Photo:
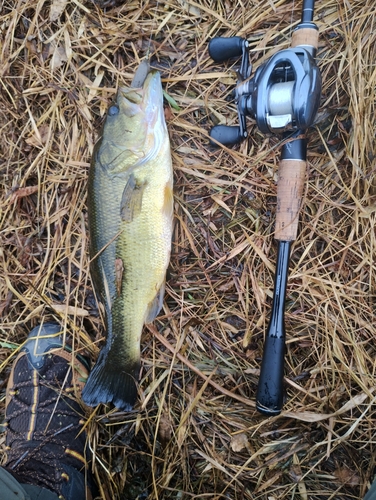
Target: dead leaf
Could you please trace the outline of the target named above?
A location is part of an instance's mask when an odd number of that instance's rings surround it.
[[[9,291],[8,290],[7,296],[5,301],[0,302],[0,317],[4,317],[8,313],[13,297],[13,292]]]
[[[89,315],[88,311],[82,308],[63,304],[52,304],[52,307],[56,312],[61,313],[66,313],[69,315],[84,317]]]
[[[235,453],[240,452],[244,450],[245,449],[249,450],[249,442],[247,437],[245,433],[240,433],[242,434],[237,434],[233,436],[232,436],[230,444],[232,451],[237,452]]]
[[[335,416],[337,416],[349,411],[358,406],[368,399],[370,394],[373,394],[376,388],[376,387],[369,388],[369,394],[361,393],[355,396],[345,403],[341,408],[334,412],[330,414],[317,413],[309,411],[295,412],[291,412],[287,411],[283,413],[284,417],[292,418],[303,421],[310,422],[316,422],[325,420]]]
[[[279,480],[282,474],[282,472],[278,471],[271,477],[266,481],[260,485],[261,486],[256,489],[257,493],[264,491],[271,487],[275,482]]]
[[[232,210],[229,207],[223,200],[221,196],[217,195],[212,195],[211,197],[213,200],[214,201],[228,212],[231,214],[232,214]]]
[[[292,465],[289,472],[289,475],[294,483],[297,483],[301,481],[302,479],[302,473],[300,465],[296,464],[294,465]]]
[[[165,119],[167,122],[172,120],[174,117],[174,115],[170,107],[165,107],[164,110]]]
[[[177,442],[179,449],[181,448],[186,438],[187,430],[187,425],[185,424],[179,426],[177,438]]]
[[[53,55],[51,61],[51,71],[53,71],[58,68],[65,62],[69,59],[68,58],[65,49],[63,45],[59,45],[54,48]]]
[[[177,47],[178,50],[182,52],[183,51],[186,49],[189,43],[188,39],[186,38],[182,38],[178,43],[176,47]]]
[[[178,0],[181,5],[185,11],[186,10],[189,14],[191,14],[195,16],[201,16],[201,12],[199,8],[194,5],[192,5],[189,1],[183,0]]]
[[[50,14],[49,18],[51,22],[56,21],[61,15],[64,11],[66,7],[67,3],[67,0],[53,0],[53,1],[50,8]]]
[[[348,486],[353,487],[359,486],[361,479],[357,473],[353,471],[346,467],[341,467],[334,471],[334,475],[340,483]]]
[[[232,85],[236,85],[238,80],[237,79],[237,75],[234,73],[230,74],[230,76],[222,77],[218,80],[222,83],[229,86]]]
[[[28,36],[25,41],[25,45],[26,49],[31,53],[29,54],[38,54],[38,50],[36,41],[34,36]]]
[[[26,197],[37,192],[39,188],[36,184],[35,186],[28,186],[23,188],[19,188],[13,191],[10,198],[10,203],[14,202],[20,198]]]
[[[206,350],[197,331],[192,327],[189,327],[189,332],[192,336],[197,346],[203,351],[205,351]]]
[[[161,415],[161,416],[159,424],[159,435],[162,446],[165,447],[171,439],[172,435],[172,427],[170,419],[168,415],[166,414]]]
[[[47,143],[49,132],[49,126],[45,124],[42,124],[36,131],[33,135],[28,138],[27,138],[25,142],[29,145],[34,146],[42,146]]]

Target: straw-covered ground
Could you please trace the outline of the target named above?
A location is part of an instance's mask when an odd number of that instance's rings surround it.
[[[4,0],[0,9],[0,221],[0,314],[1,416],[5,408],[5,388],[11,364],[31,328],[42,321],[57,320],[74,338],[74,349],[88,351],[95,361],[105,331],[89,274],[86,186],[91,154],[107,108],[119,85],[129,84],[138,65],[150,50],[152,64],[161,70],[164,88],[170,98],[165,110],[171,140],[175,181],[175,222],[172,253],[163,310],[152,326],[145,327],[142,343],[142,367],[139,401],[133,413],[122,413],[103,405],[90,413],[87,427],[101,499],[285,499],[362,499],[372,480],[376,454],[375,371],[375,286],[376,148],[374,127],[376,71],[376,6],[372,0],[317,0],[315,16],[320,32],[318,60],[323,79],[322,101],[315,127],[309,131],[309,173],[303,199],[299,236],[293,248],[287,294],[286,403],[281,415],[267,419],[254,409],[263,342],[271,307],[277,246],[273,238],[280,138],[263,136],[248,119],[249,140],[231,149],[211,147],[207,135],[213,124],[237,124],[236,107],[227,99],[236,81],[236,62],[218,65],[208,57],[208,40],[217,35],[248,37],[254,67],[290,43],[291,31],[300,19],[301,1],[245,0],[146,0],[101,4],[88,1]]]

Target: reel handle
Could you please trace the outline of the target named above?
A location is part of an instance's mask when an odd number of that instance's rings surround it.
[[[242,134],[241,132],[241,128],[237,126],[215,125],[210,131],[210,137],[213,139],[226,146],[232,146],[241,142],[246,136],[246,132]],[[212,145],[218,146],[214,141],[210,141]]]
[[[229,59],[236,57],[240,57],[243,52],[243,44],[246,42],[243,38],[236,36],[232,37],[216,37],[210,40],[208,48],[209,54],[212,59],[216,62],[223,62]]]

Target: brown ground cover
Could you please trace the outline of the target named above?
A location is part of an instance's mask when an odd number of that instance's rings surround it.
[[[120,84],[129,84],[140,60],[150,51],[153,65],[160,69],[167,95],[166,114],[172,144],[175,179],[175,230],[164,308],[152,327],[146,327],[142,341],[143,365],[138,406],[129,414],[102,406],[91,413],[88,423],[89,441],[95,455],[94,471],[101,484],[101,499],[291,499],[362,499],[373,477],[375,450],[375,285],[376,149],[374,128],[376,71],[376,8],[373,0],[317,0],[315,17],[320,31],[318,61],[323,77],[323,96],[317,122],[309,132],[309,175],[304,195],[299,234],[293,248],[287,294],[286,404],[280,416],[268,419],[257,413],[254,406],[264,335],[270,313],[276,252],[273,236],[280,138],[263,136],[249,119],[249,139],[233,149],[211,147],[207,139],[210,127],[218,123],[237,124],[236,106],[226,100],[236,79],[234,61],[219,66],[210,59],[206,48],[212,36],[244,35],[250,42],[252,63],[256,67],[278,50],[289,46],[292,28],[299,22],[301,1],[195,0],[127,1],[122,4],[102,6],[83,0],[3,1],[0,11],[0,374],[2,395],[0,413],[4,414],[4,393],[11,362],[32,327],[41,321],[58,320],[74,338],[74,348],[97,356],[103,334],[103,323],[90,280],[86,212],[86,183],[92,150],[106,110]]]

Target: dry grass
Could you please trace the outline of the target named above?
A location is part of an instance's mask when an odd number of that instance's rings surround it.
[[[88,238],[86,222],[86,183],[91,152],[108,105],[118,85],[129,83],[140,59],[146,55],[151,37],[152,62],[161,70],[166,90],[181,110],[167,109],[175,172],[176,223],[164,310],[152,328],[145,329],[142,345],[143,368],[138,409],[127,415],[102,406],[92,414],[88,426],[102,499],[302,499],[362,499],[373,476],[375,449],[375,286],[376,148],[374,127],[376,71],[374,49],[376,42],[376,7],[372,0],[317,0],[316,17],[320,31],[319,61],[324,83],[322,105],[316,127],[309,132],[309,174],[298,236],[291,261],[286,316],[288,347],[286,373],[287,399],[282,415],[268,419],[255,412],[254,404],[263,340],[271,305],[276,248],[273,238],[279,139],[263,137],[249,120],[250,140],[231,150],[210,148],[206,135],[213,124],[237,122],[235,107],[225,100],[235,79],[231,65],[216,66],[207,55],[207,43],[212,36],[240,34],[250,39],[252,60],[256,66],[277,50],[289,46],[291,27],[299,21],[301,2],[284,0],[236,1],[195,0],[129,1],[102,9],[87,1],[27,1],[4,0],[0,13],[0,170],[1,174],[0,229],[0,351],[2,392],[1,414],[4,410],[4,390],[13,356],[31,328],[42,321],[57,320],[73,335],[76,350],[88,349],[95,357],[103,330],[88,271]]]

